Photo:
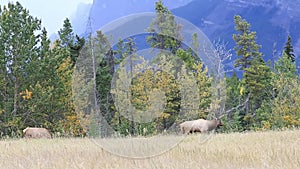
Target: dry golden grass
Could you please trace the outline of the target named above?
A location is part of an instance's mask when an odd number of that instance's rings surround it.
[[[256,168],[271,169],[295,169],[300,167],[300,130],[293,131],[278,131],[224,134],[216,134],[205,143],[201,143],[199,139],[200,135],[191,135],[187,137],[180,143],[171,150],[159,155],[150,158],[140,159],[124,158],[110,153],[106,151],[89,139],[53,139],[49,140],[39,139],[25,140],[27,139],[11,140],[4,140],[0,141],[0,168],[7,169],[25,168],[36,169],[38,168],[43,169],[51,168],[60,169],[72,168],[93,169],[112,168],[121,169],[125,168],[166,169],[171,169],[175,168],[182,169],[199,169],[203,168],[212,169],[216,168],[220,169],[249,168],[258,169]],[[126,146],[127,143],[118,140],[114,142],[110,140],[113,145],[119,143],[123,148],[121,152],[126,152],[131,151],[130,147]],[[177,139],[182,136],[159,136],[164,140]],[[141,144],[139,140],[136,144]],[[128,141],[129,138],[123,139]],[[131,138],[130,144],[133,143]],[[139,147],[146,147],[144,145]]]

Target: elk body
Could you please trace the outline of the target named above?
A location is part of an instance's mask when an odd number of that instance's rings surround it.
[[[179,125],[182,133],[184,134],[188,133],[199,132],[203,133],[214,130],[215,129],[218,127],[224,125],[221,122],[221,120],[216,118],[216,119],[211,120],[197,119],[199,120],[186,121],[182,123]]]
[[[23,132],[25,138],[51,138],[51,134],[50,133],[47,129],[43,128],[38,128],[28,127],[24,129]]]

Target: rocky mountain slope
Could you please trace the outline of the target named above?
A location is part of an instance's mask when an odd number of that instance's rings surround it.
[[[280,54],[286,41],[288,33],[292,36],[293,44],[296,55],[300,55],[300,31],[300,0],[223,0],[164,0],[164,4],[170,9],[172,9],[173,14],[186,19],[201,29],[208,37],[212,41],[219,39],[223,40],[228,43],[228,48],[233,48],[235,44],[231,37],[235,32],[233,20],[234,15],[240,15],[248,21],[251,25],[251,30],[257,32],[257,42],[261,45],[265,60],[276,59]],[[118,18],[131,14],[142,12],[153,12],[156,0],[121,0],[94,0],[89,13],[91,20],[93,30],[98,30],[104,25]],[[81,30],[86,30],[86,24],[82,24],[82,19],[79,19],[74,22],[80,22]],[[300,65],[300,56],[297,59],[297,64]]]

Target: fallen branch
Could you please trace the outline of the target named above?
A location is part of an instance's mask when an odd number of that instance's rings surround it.
[[[246,102],[244,102],[241,104],[235,107],[228,110],[222,115],[218,118],[221,118],[226,115],[227,115],[231,112],[245,106],[245,104],[249,101],[250,95],[250,93],[249,93],[245,101]]]

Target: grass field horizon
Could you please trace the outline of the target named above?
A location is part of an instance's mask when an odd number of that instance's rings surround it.
[[[202,135],[198,134],[189,135],[171,149],[153,157],[138,159],[122,157],[107,151],[92,140],[87,138],[65,138],[43,139],[6,139],[0,141],[0,168],[11,169],[17,168],[44,169],[57,168],[55,169],[76,168],[86,169],[95,168],[104,169],[112,168],[121,169],[125,168],[166,169],[179,169],[226,168],[230,169],[239,168],[256,168],[270,168],[274,169],[289,168],[294,169],[300,167],[300,130],[288,130],[284,131],[276,131],[254,132],[243,133],[215,134],[204,143],[199,139]],[[117,144],[122,148],[119,152],[125,152],[132,151],[130,147],[126,145],[126,141],[137,145],[144,146],[135,138],[111,138],[112,145]],[[161,141],[168,141],[183,136],[169,135],[161,135]],[[141,138],[147,140],[152,138]],[[149,147],[150,151],[154,147]],[[123,139],[123,142],[117,139]]]

